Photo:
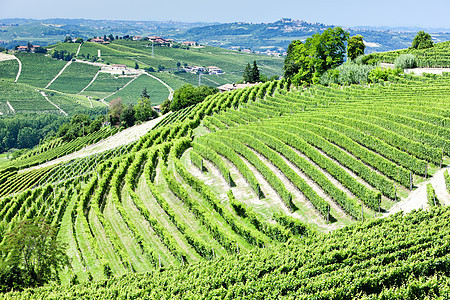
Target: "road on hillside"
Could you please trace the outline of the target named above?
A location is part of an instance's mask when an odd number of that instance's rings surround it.
[[[53,160],[40,165],[25,169],[19,172],[25,172],[31,170],[55,165],[60,163],[69,161],[73,159],[81,158],[113,149],[117,147],[131,143],[137,141],[140,137],[144,135],[148,132],[169,114],[165,115],[150,121],[144,123],[140,125],[136,125],[130,128],[124,130],[97,143],[88,146],[80,150],[62,157]]]

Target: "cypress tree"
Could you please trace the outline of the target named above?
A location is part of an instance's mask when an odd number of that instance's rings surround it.
[[[256,61],[254,61],[253,64],[253,66],[251,70],[251,81],[248,82],[254,83],[258,82],[260,79],[260,73],[258,67],[256,63]]]
[[[252,69],[249,63],[248,63],[244,71],[243,76],[243,81],[247,83],[252,82]]]

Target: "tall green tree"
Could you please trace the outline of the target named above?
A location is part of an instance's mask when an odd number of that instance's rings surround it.
[[[254,61],[253,64],[251,71],[251,83],[254,83],[260,81],[260,72],[257,65],[256,61]]]
[[[66,245],[57,240],[57,229],[39,218],[32,220],[25,220],[14,225],[11,230],[4,235],[2,244],[0,246],[1,262],[0,266],[1,270],[1,281],[14,285],[10,287],[23,288],[41,285],[57,278],[57,274],[60,269],[70,265],[65,249]],[[11,272],[15,275],[11,279]],[[2,288],[9,288],[4,286]]]
[[[173,112],[189,106],[200,102],[204,100],[208,96],[217,93],[219,89],[203,85],[198,87],[194,87],[193,85],[187,84],[178,89],[174,93],[170,108]]]
[[[424,49],[428,48],[433,47],[433,43],[431,35],[423,31],[419,31],[413,40],[411,49],[412,48],[415,49]]]
[[[251,82],[252,78],[252,69],[250,65],[250,63],[248,63],[245,68],[243,74],[243,81],[247,83]]]
[[[364,54],[365,46],[364,42],[363,41],[363,36],[362,36],[358,34],[358,35],[350,37],[348,41],[347,50],[347,57],[352,60],[354,60],[359,56]]]
[[[146,89],[147,88],[144,88],[141,94],[141,96],[136,106],[134,106],[134,114],[136,121],[147,121],[154,115],[154,111],[152,107],[150,97]]]
[[[309,38],[303,43],[297,40],[292,42],[289,46],[284,68],[285,74],[285,78],[292,79],[293,84],[308,84],[318,82],[322,74],[328,70],[337,66],[344,62],[345,52],[345,44],[348,38],[349,34],[340,27],[326,29],[322,34],[316,34]]]

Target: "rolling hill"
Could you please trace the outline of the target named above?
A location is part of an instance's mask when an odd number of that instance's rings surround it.
[[[105,45],[88,42],[82,44],[72,43],[59,43],[48,47],[49,53],[65,51],[74,55],[74,61],[65,61],[54,58],[50,54],[30,53],[16,53],[0,63],[2,86],[3,93],[0,100],[0,113],[5,114],[19,112],[52,112],[72,115],[81,111],[99,107],[106,107],[106,103],[119,96],[125,104],[136,104],[144,87],[149,92],[153,105],[161,104],[176,89],[187,83],[195,85],[199,84],[199,75],[186,72],[182,66],[198,66],[202,67],[215,66],[223,70],[225,74],[215,75],[203,74],[200,79],[202,84],[213,86],[236,82],[242,79],[242,72],[246,64],[255,60],[259,64],[261,72],[269,77],[280,76],[283,63],[283,59],[259,55],[242,53],[213,47],[193,47],[186,49],[157,46],[152,49],[148,41],[133,41],[117,40],[112,43]],[[164,69],[164,72],[148,72],[144,70]],[[114,67],[114,65],[123,65],[123,67]],[[140,69],[135,69],[137,63]]]
[[[383,299],[445,299],[448,289],[448,218],[450,195],[443,174],[450,162],[450,76],[400,74],[378,84],[293,87],[285,80],[277,80],[230,92],[214,94],[197,104],[131,129],[127,134],[140,133],[138,141],[108,128],[66,143],[56,140],[43,144],[0,169],[0,227],[7,233],[18,221],[38,217],[57,227],[59,240],[67,245],[70,267],[58,272],[58,283],[34,289],[0,295],[8,299],[111,298],[191,299],[196,298]],[[104,60],[113,64],[119,48],[133,49],[133,45],[124,42],[108,47]],[[206,62],[223,49],[204,47],[187,54],[184,61],[192,61],[199,51],[209,51]],[[30,85],[23,83],[12,84],[11,79],[3,83],[30,89]],[[242,56],[238,55],[227,61],[230,69]],[[103,149],[86,156],[88,144],[93,149]],[[136,45],[140,58],[145,58],[147,53]],[[402,206],[411,214],[397,213]],[[74,67],[82,62],[73,62],[65,68]],[[116,80],[102,75],[101,80]],[[75,83],[65,88],[75,89]],[[430,193],[416,193],[428,189]]]

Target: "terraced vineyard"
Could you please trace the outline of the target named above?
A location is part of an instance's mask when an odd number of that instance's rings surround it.
[[[15,97],[18,86],[2,84],[3,95],[0,100],[0,114],[7,114],[25,112],[75,114],[104,105],[114,99],[120,97],[125,105],[136,104],[144,88],[146,88],[154,105],[160,104],[169,97],[170,88],[174,90],[186,84],[198,85],[198,74],[182,73],[177,64],[185,63],[191,66],[217,66],[226,72],[222,75],[202,75],[202,84],[213,86],[236,82],[241,79],[243,69],[247,63],[257,60],[263,73],[269,76],[281,75],[282,59],[259,55],[239,53],[229,50],[206,47],[187,49],[180,49],[168,47],[155,47],[153,56],[149,42],[116,40],[110,44],[105,45],[88,42],[82,44],[74,43],[59,43],[48,47],[49,54],[29,53],[16,53],[15,56],[23,63],[18,82],[29,86],[29,97]],[[0,61],[0,79],[10,82],[15,80],[19,70],[18,62],[14,60]],[[73,60],[69,62],[52,58],[52,51],[66,51],[74,55]],[[161,68],[169,71],[152,73],[171,88],[147,74],[143,68],[157,70]],[[47,96],[58,108],[38,94],[45,89]],[[118,69],[114,64],[126,65],[129,69]],[[140,69],[135,70],[135,63]],[[103,98],[107,102],[99,102]]]
[[[440,42],[442,43],[437,43],[431,48],[418,50],[416,49],[408,49],[393,51],[371,54],[382,62],[389,63],[394,63],[395,59],[402,54],[411,53],[415,55],[418,60],[418,67],[433,68],[446,68],[450,67],[450,52],[449,48],[450,42]]]
[[[449,251],[439,247],[433,230],[412,225],[443,220],[448,213],[447,209],[412,214],[403,219],[398,215],[383,222],[377,218],[389,215],[391,207],[403,199],[419,184],[449,162],[450,146],[450,77],[416,77],[405,75],[397,78],[397,82],[369,86],[331,87],[315,86],[300,90],[292,89],[283,81],[270,82],[249,88],[211,96],[197,105],[170,115],[137,142],[99,154],[50,167],[17,171],[64,154],[63,149],[83,146],[95,137],[73,141],[73,145],[45,145],[49,150],[23,158],[0,172],[1,207],[0,218],[5,226],[29,216],[41,216],[59,226],[59,238],[67,243],[72,268],[59,273],[62,283],[95,281],[64,292],[79,296],[88,290],[95,295],[103,295],[107,289],[98,288],[95,282],[108,279],[110,269],[114,276],[160,270],[146,276],[153,282],[132,290],[135,285],[143,283],[146,277],[135,275],[111,281],[118,289],[116,295],[136,295],[152,288],[152,297],[188,297],[194,294],[222,297],[250,297],[250,289],[263,295],[284,295],[294,289],[303,299],[314,293],[323,296],[342,293],[348,298],[383,293],[389,298],[396,293],[406,293],[402,283],[409,282],[433,287],[442,284],[432,280],[446,268],[434,268],[420,275],[424,282],[411,275],[428,266],[430,253],[437,250],[444,261]],[[204,282],[218,282],[212,288],[199,291],[203,283],[195,287],[187,283],[180,285],[178,294],[169,283],[160,283],[179,271],[180,277],[197,272]],[[350,281],[366,280],[364,284],[338,288],[337,284],[347,280],[340,264],[348,261],[347,268],[358,270]],[[249,276],[248,286],[222,270],[239,261],[235,276]],[[406,261],[410,255],[420,257],[406,269],[390,262],[398,259]],[[45,287],[36,294],[57,298],[62,294]],[[255,254],[261,259],[256,268],[244,261]],[[321,234],[354,223],[361,224],[330,234]],[[302,264],[310,259],[323,261],[323,265]],[[448,225],[440,224],[440,234],[445,236]],[[385,261],[382,268],[371,259]],[[330,259],[315,257],[330,253]],[[269,282],[276,283],[277,288],[268,288]],[[215,281],[209,277],[220,273]],[[290,270],[299,276],[288,275]],[[390,280],[395,272],[397,280]]]

